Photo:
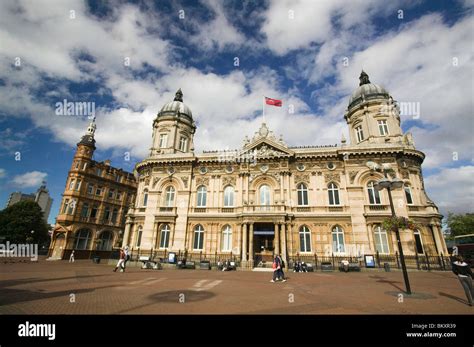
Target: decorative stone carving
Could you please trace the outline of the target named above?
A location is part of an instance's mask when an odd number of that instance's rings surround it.
[[[403,170],[402,172],[401,170],[401,175],[403,179],[409,179],[409,172],[405,170]]]
[[[340,177],[339,173],[327,173],[324,175],[326,183],[333,181],[340,183]]]
[[[188,186],[188,177],[181,177],[181,179],[185,188],[189,187]]]
[[[150,181],[150,178],[147,177],[145,180],[145,185],[149,185]]]
[[[231,176],[224,176],[222,182],[223,186],[231,185],[235,186],[236,184],[236,178]]]
[[[310,178],[309,174],[295,174],[295,182],[298,183],[304,182],[306,183],[310,183]]]
[[[350,183],[353,184],[356,176],[358,172],[359,171],[349,171],[349,173]]]
[[[161,178],[157,177],[154,177],[153,180],[152,187],[154,188],[159,180]]]
[[[209,178],[207,177],[198,177],[196,180],[196,184],[197,186],[202,185],[206,185],[206,187],[209,183]]]

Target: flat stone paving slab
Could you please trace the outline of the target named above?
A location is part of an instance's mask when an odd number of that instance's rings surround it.
[[[327,272],[301,273],[287,272],[288,282],[270,283],[272,274],[267,272],[240,271],[168,270],[143,270],[138,267],[129,267],[125,273],[112,272],[113,266],[83,260],[74,262],[41,260],[36,263],[26,263],[0,264],[0,314],[474,314],[474,309],[466,304],[464,293],[458,280],[451,272],[427,271],[420,272],[414,271],[409,273],[413,296],[405,295],[402,272],[371,271],[354,273]]]

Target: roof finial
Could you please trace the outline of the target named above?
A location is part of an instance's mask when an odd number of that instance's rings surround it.
[[[372,83],[370,82],[368,74],[363,70],[362,69],[359,79],[360,81],[359,86],[362,86],[364,84],[368,84]]]
[[[180,88],[179,88],[175,95],[174,101],[178,101],[183,102],[183,94]]]
[[[87,129],[87,130],[86,134],[92,136],[93,138],[96,129],[95,118],[95,116],[93,116],[93,117]]]

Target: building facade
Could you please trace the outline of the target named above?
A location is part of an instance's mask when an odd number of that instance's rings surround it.
[[[368,161],[391,167],[390,177],[402,179],[405,187],[392,192],[396,214],[414,220],[419,227],[415,230],[400,231],[405,254],[448,254],[441,230],[441,217],[436,206],[428,197],[424,189],[421,165],[426,156],[415,148],[411,134],[402,132],[397,104],[385,89],[370,82],[366,73],[362,72],[359,85],[350,98],[345,117],[349,128],[350,138],[349,143],[343,138],[340,145],[292,147],[273,135],[264,122],[252,138],[245,138],[242,148],[235,151],[217,151],[194,154],[193,137],[196,127],[190,108],[183,103],[183,94],[179,89],[175,98],[161,109],[153,123],[153,138],[149,156],[135,166],[138,183],[137,196],[134,207],[128,213],[123,242],[134,249],[159,254],[172,251],[205,257],[209,255],[230,256],[239,258],[242,267],[253,267],[279,253],[287,260],[300,255],[329,255],[358,256],[377,253],[393,255],[397,250],[395,234],[382,228],[382,222],[391,216],[387,192],[374,189],[374,183],[385,176],[367,166]]]
[[[42,185],[37,189],[36,193],[30,194],[25,194],[18,192],[11,193],[7,202],[6,207],[8,207],[18,202],[27,200],[36,202],[40,207],[43,213],[43,218],[46,222],[48,220],[53,199],[50,197],[48,189],[46,187],[46,182],[43,181]]]
[[[135,198],[137,184],[133,174],[111,166],[109,160],[98,162],[93,159],[93,154],[96,148],[94,136],[96,128],[94,119],[88,127],[87,132],[78,144],[67,179],[59,212],[53,232],[50,246],[49,255],[52,259],[67,259],[73,249],[75,253],[75,258],[88,258],[94,254],[104,257],[108,257],[114,247],[120,247],[125,223],[125,217],[129,206]]]

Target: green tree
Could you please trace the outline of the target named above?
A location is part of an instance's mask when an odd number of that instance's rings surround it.
[[[11,243],[36,243],[41,246],[47,244],[49,240],[48,229],[48,225],[43,218],[43,213],[39,205],[33,201],[21,201],[8,207],[0,212],[0,237],[4,242],[8,241]]]
[[[447,220],[448,227],[450,228],[452,237],[456,236],[469,234],[474,233],[474,213],[458,214],[449,213]]]

